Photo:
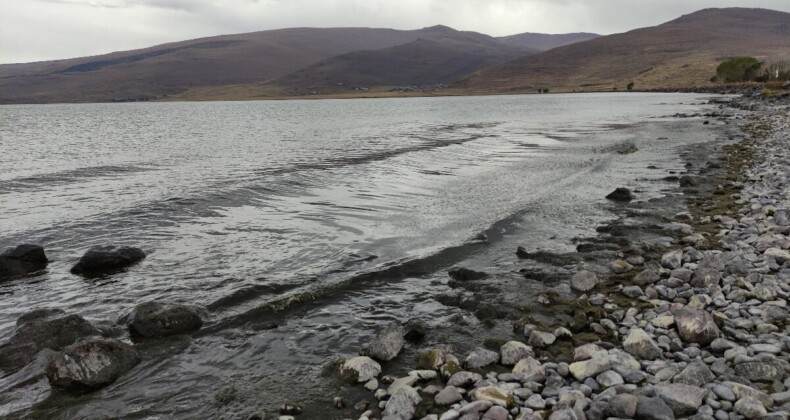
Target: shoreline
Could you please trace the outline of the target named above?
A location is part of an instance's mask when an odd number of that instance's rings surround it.
[[[547,331],[528,318],[514,323],[514,340],[495,343],[488,342],[465,357],[442,345],[421,354],[418,365],[406,378],[381,377],[382,388],[365,381],[367,389],[376,390],[378,405],[363,413],[358,419],[398,419],[421,418],[426,420],[485,419],[594,419],[612,417],[647,419],[693,418],[697,419],[786,418],[790,407],[790,377],[787,298],[790,294],[790,275],[788,211],[790,200],[787,187],[790,133],[787,101],[750,103],[750,98],[743,97],[730,101],[720,101],[720,108],[751,109],[747,124],[740,126],[742,140],[722,146],[723,163],[696,155],[699,151],[687,151],[688,167],[698,167],[693,176],[677,177],[690,212],[672,216],[682,223],[672,244],[621,247],[621,258],[611,262],[611,275],[602,280],[590,272],[575,275],[572,281],[581,297],[570,304],[589,309],[578,322],[589,323],[602,340],[574,348],[571,361],[563,357],[546,358],[545,354],[574,332],[565,327]],[[376,338],[371,346],[392,341],[392,334]],[[346,362],[346,370],[363,361],[377,363],[357,357]],[[766,167],[773,183],[765,185]],[[545,304],[558,304],[546,295]]]

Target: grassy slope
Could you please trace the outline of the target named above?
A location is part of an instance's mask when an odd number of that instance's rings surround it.
[[[749,55],[764,57],[790,52],[790,14],[760,9],[705,9],[661,25],[598,38],[588,41],[558,48],[536,55],[516,60],[479,73],[455,85],[455,93],[493,93],[532,92],[541,87],[549,88],[553,91],[624,89],[628,81],[634,81],[637,88],[696,86],[709,84],[710,77],[715,74],[715,66],[724,58],[736,55]]]

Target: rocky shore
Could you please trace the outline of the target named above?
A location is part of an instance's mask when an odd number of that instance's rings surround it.
[[[678,178],[680,187],[707,191],[688,195],[689,212],[676,215],[677,237],[670,243],[629,244],[618,251],[606,274],[579,269],[570,281],[580,295],[573,304],[585,310],[566,327],[550,329],[533,323],[529,316],[514,323],[514,336],[506,340],[488,340],[468,355],[455,354],[448,345],[424,349],[408,376],[381,376],[382,364],[398,356],[406,334],[415,335],[413,326],[390,325],[357,356],[337,364],[342,377],[372,391],[373,399],[356,402],[360,420],[384,419],[467,420],[547,419],[554,420],[624,418],[663,420],[680,418],[707,419],[787,419],[790,412],[790,313],[787,305],[790,295],[790,103],[785,96],[768,100],[750,96],[720,102],[722,108],[749,109],[749,116],[738,123],[747,139],[727,148],[727,162],[710,162],[698,171]],[[573,331],[591,331],[596,340],[575,347],[565,356],[559,343],[576,343]],[[457,268],[449,273],[454,281],[486,274]],[[544,304],[552,306],[551,296],[541,296]],[[282,419],[290,418],[290,413],[281,409]],[[337,397],[338,408],[346,403]]]

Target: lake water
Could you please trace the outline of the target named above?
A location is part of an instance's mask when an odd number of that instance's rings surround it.
[[[255,411],[273,412],[286,399],[326,409],[334,396],[355,393],[320,375],[322,365],[336,356],[354,354],[386,321],[420,318],[437,327],[436,339],[473,346],[480,343],[451,328],[438,328],[454,315],[470,317],[468,312],[435,299],[448,291],[446,269],[461,264],[516,278],[515,247],[573,249],[572,237],[594,234],[594,227],[613,216],[602,196],[620,185],[642,187],[645,197],[661,195],[662,184],[648,181],[647,164],[659,162],[663,168],[681,167],[675,149],[696,140],[658,131],[625,129],[630,124],[658,124],[676,112],[697,112],[706,107],[703,96],[682,94],[571,94],[559,95],[219,103],[156,103],[0,106],[0,246],[42,243],[51,261],[45,274],[0,284],[0,342],[12,335],[17,316],[37,307],[61,308],[109,328],[135,305],[148,300],[168,300],[207,307],[207,324],[197,336],[141,344],[144,361],[112,386],[85,397],[51,396],[45,379],[17,390],[0,393],[0,413],[68,418],[99,418],[125,415],[141,418],[239,417]],[[69,268],[89,247],[103,244],[135,245],[149,252],[147,259],[127,271],[97,280],[70,275]],[[236,402],[220,407],[213,398],[219,390],[231,387],[237,390]],[[519,284],[517,299],[532,300],[545,284]],[[615,150],[634,142],[641,152],[619,156]],[[339,411],[324,415],[339,418],[354,415]]]

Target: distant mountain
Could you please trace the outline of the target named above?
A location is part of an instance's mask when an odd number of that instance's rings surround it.
[[[537,33],[522,33],[519,34],[501,37],[497,37],[501,41],[512,46],[532,49],[540,51],[546,51],[558,47],[585,41],[599,37],[600,35],[592,33],[545,34]]]
[[[284,94],[326,93],[339,93],[362,89],[450,84],[479,70],[536,52],[531,49],[506,45],[493,37],[473,32],[463,32],[444,27],[434,27],[430,36],[405,44],[373,51],[358,51],[333,57],[274,80],[266,85],[282,89]]]
[[[455,31],[442,25],[418,30],[407,31],[388,29],[354,28],[296,28],[205,38],[161,45],[139,50],[119,52],[98,56],[24,64],[0,65],[0,103],[23,103],[107,101],[152,98],[183,92],[192,88],[261,83],[285,75],[335,56],[363,50],[380,50],[417,41],[445,38]]]
[[[790,53],[790,14],[762,9],[726,8],[702,10],[660,25],[602,37],[553,49],[542,53],[518,59],[478,73],[458,83],[456,93],[495,92],[533,92],[539,88],[548,88],[553,91],[624,89],[628,82],[634,81],[636,89],[708,85],[718,63],[732,56],[743,55],[755,56],[762,59]]]

